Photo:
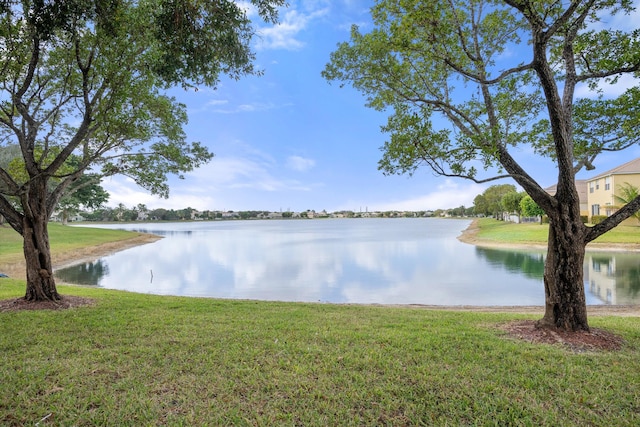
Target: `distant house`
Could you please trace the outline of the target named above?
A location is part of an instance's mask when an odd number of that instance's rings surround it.
[[[78,213],[70,213],[64,210],[58,210],[60,211],[55,211],[52,215],[50,219],[52,221],[65,223],[70,222],[74,222],[85,221],[84,216]],[[0,224],[3,224],[2,218],[0,218]],[[65,218],[66,215],[66,220]]]
[[[580,215],[588,217],[588,222],[592,222],[593,216],[610,216],[620,207],[620,203],[616,201],[615,196],[620,194],[620,188],[627,184],[640,189],[640,157],[588,179],[582,180],[576,180],[576,186],[580,202]],[[550,195],[555,195],[558,187],[554,185],[545,189]],[[632,217],[623,222],[623,224],[636,225],[638,221]]]
[[[234,219],[239,217],[239,214],[235,212],[231,211],[227,211],[229,212],[223,212],[222,214],[222,218],[225,219]]]
[[[580,215],[585,216],[589,216],[589,206],[587,186],[587,180],[576,180],[575,184],[577,189],[580,203]],[[557,184],[547,188],[544,190],[551,195],[555,195],[557,190]]]
[[[617,167],[607,171],[587,180],[588,203],[589,209],[588,215],[590,220],[594,216],[602,215],[605,216],[610,216],[620,207],[620,203],[616,201],[615,196],[620,194],[620,188],[627,184],[640,189],[640,157]],[[637,224],[637,219],[631,218],[623,222],[629,224]]]

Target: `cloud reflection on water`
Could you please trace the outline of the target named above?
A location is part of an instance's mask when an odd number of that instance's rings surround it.
[[[347,219],[337,220],[248,221],[187,223],[132,224],[118,227],[162,234],[166,237],[152,244],[129,249],[101,259],[106,274],[98,280],[99,286],[145,293],[267,300],[302,301],[319,301],[347,303],[429,304],[442,305],[541,305],[544,301],[541,277],[502,267],[492,259],[501,256],[476,250],[473,246],[460,243],[456,238],[469,222],[464,220],[419,219]],[[60,278],[73,277],[77,282],[79,266],[57,272]]]

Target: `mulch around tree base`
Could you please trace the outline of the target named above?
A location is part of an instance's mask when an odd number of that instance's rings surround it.
[[[556,329],[540,328],[536,327],[536,321],[531,320],[511,322],[501,326],[501,329],[506,332],[509,337],[537,344],[544,344],[561,345],[577,353],[600,351],[613,351],[620,350],[624,344],[624,340],[619,336],[607,331],[590,327],[590,332],[582,331],[573,332]]]
[[[67,295],[65,296],[61,296],[61,301],[40,301],[34,302],[25,300],[23,297],[14,299],[0,300],[0,312],[31,310],[60,310],[92,305],[95,303],[94,299]]]

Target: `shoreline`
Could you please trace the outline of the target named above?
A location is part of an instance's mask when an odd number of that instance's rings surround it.
[[[497,305],[493,306],[455,305],[406,304],[364,304],[371,306],[390,307],[397,308],[416,309],[465,312],[469,311],[481,313],[505,313],[538,315],[543,316],[545,310],[544,306],[517,306],[513,305],[507,306],[501,306]],[[610,305],[602,304],[600,305],[587,305],[588,316],[607,316],[630,317],[640,317],[640,307],[636,305]]]
[[[535,242],[533,243],[523,243],[501,242],[484,240],[477,237],[480,229],[478,226],[478,219],[473,219],[470,224],[457,238],[460,242],[486,248],[505,249],[524,249],[547,250],[547,244]],[[635,244],[627,243],[595,243],[591,242],[586,247],[586,252],[640,252],[640,243]]]
[[[99,245],[87,247],[77,251],[70,251],[51,253],[53,271],[86,262],[94,261],[99,258],[110,255],[117,252],[141,245],[152,243],[164,237],[146,233],[136,233],[138,234],[130,238],[118,241],[104,243]],[[24,257],[20,261],[6,264],[0,264],[0,271],[15,279],[26,280],[26,267]]]
[[[80,255],[75,252],[65,252],[52,254],[52,261],[54,270],[92,261],[126,249],[155,242],[164,237],[146,233],[138,233],[138,235],[128,239],[103,244],[83,249]],[[453,311],[471,311],[489,313],[510,313],[544,315],[544,306],[498,306],[444,305],[414,304],[364,304],[366,305],[415,309]],[[546,250],[546,245],[540,244],[519,244],[485,241],[477,238],[478,230],[477,219],[474,219],[468,227],[458,236],[458,240],[464,243],[482,247],[510,249],[531,249]],[[609,316],[640,317],[640,307],[636,305],[604,305],[588,305],[588,315],[593,316]],[[0,265],[0,270],[14,278],[26,281],[24,260],[13,264]],[[632,246],[620,244],[619,248],[608,245],[608,248],[592,247],[591,250],[604,251],[626,251],[631,252],[640,251],[640,244]],[[72,284],[62,282],[59,284],[72,285]]]
[[[94,261],[99,258],[113,254],[117,252],[138,246],[153,243],[163,238],[162,236],[146,233],[138,233],[137,235],[129,239],[107,243],[83,249],[83,255],[78,257],[71,253],[67,252],[52,256],[53,269],[54,271],[59,269],[77,265],[82,263]]]

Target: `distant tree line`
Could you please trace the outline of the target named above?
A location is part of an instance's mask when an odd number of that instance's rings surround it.
[[[475,208],[462,205],[456,208],[431,210],[409,211],[391,211],[359,212],[344,210],[328,213],[324,210],[317,212],[313,210],[309,210],[298,212],[287,211],[283,212],[273,212],[264,210],[230,211],[213,211],[209,210],[199,211],[190,207],[182,209],[167,209],[163,208],[149,209],[143,203],[133,207],[128,207],[121,203],[114,207],[107,207],[103,205],[104,199],[94,201],[101,204],[91,210],[75,210],[73,214],[79,214],[85,221],[108,222],[157,221],[213,220],[232,219],[249,220],[253,219],[296,218],[359,218],[368,217],[391,218],[404,218],[441,217],[467,217],[475,215]],[[85,206],[89,206],[91,201],[85,201]],[[64,212],[65,217],[70,217],[69,212]]]
[[[312,210],[296,213],[289,211],[277,213],[264,210],[230,211],[199,211],[190,207],[179,209],[167,209],[163,208],[149,209],[143,203],[130,208],[121,203],[114,207],[107,207],[103,205],[108,199],[108,194],[97,184],[88,187],[86,191],[79,194],[83,196],[81,200],[73,199],[73,203],[61,204],[61,214],[65,220],[75,213],[80,214],[84,220],[101,222],[160,221],[207,220],[226,219],[260,219],[273,218],[275,214],[282,218],[325,218],[331,216],[347,218],[358,218],[368,216],[375,216],[385,218],[412,217],[462,217],[485,216],[503,220],[505,213],[528,217],[543,217],[544,211],[524,192],[518,192],[515,186],[510,184],[492,186],[474,198],[473,206],[467,207],[463,205],[454,208],[430,210],[406,211],[356,212],[348,210],[337,211],[330,215],[325,210],[318,213]],[[81,210],[81,208],[90,208],[90,210]]]
[[[81,212],[81,216],[88,221],[119,222],[121,221],[126,222],[142,220],[175,221],[201,219],[214,219],[222,217],[222,213],[208,211],[200,212],[193,208],[189,207],[182,209],[166,209],[162,208],[152,209],[147,208],[143,203],[130,208],[121,203],[114,207],[105,207],[103,206],[88,212]]]

